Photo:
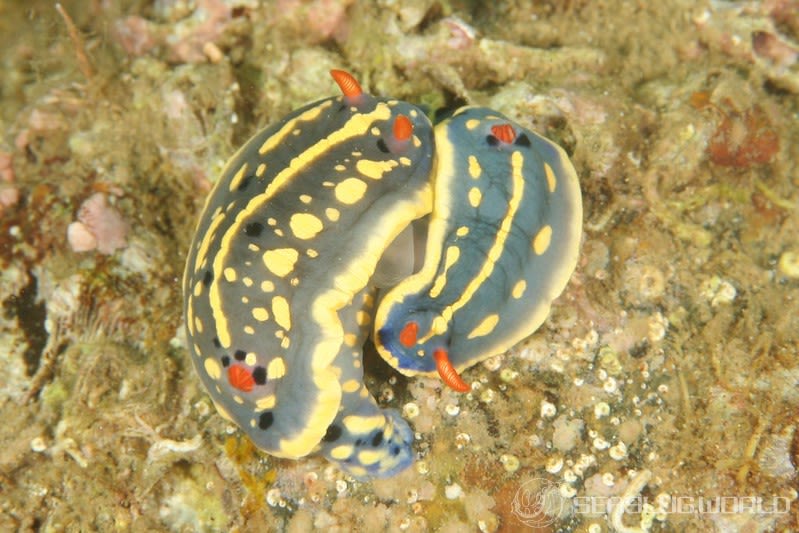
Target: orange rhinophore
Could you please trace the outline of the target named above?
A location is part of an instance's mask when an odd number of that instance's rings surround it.
[[[438,372],[443,381],[451,388],[456,391],[465,393],[471,391],[471,386],[463,380],[452,365],[447,352],[445,349],[436,349],[434,352],[434,358]]]
[[[348,72],[334,69],[330,71],[330,73],[334,80],[340,88],[345,97],[353,99],[358,97],[363,94],[361,87],[357,80]]]

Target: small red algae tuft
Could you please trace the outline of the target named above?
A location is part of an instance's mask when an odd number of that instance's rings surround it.
[[[233,9],[224,0],[197,0],[195,8],[191,13],[173,24],[160,24],[135,15],[118,20],[112,29],[112,36],[127,54],[136,57],[144,55],[159,46],[165,47],[170,61],[182,63],[202,63],[207,61],[216,62],[221,61],[221,52],[216,44],[228,27],[233,17]]]
[[[116,22],[113,28],[113,33],[118,43],[128,55],[136,57],[144,55],[152,49],[158,44],[155,36],[154,25],[141,16],[132,15]]]
[[[450,31],[450,37],[446,43],[452,50],[464,50],[472,46],[476,40],[477,33],[475,29],[456,16],[445,17],[442,22]]]
[[[345,41],[349,32],[349,18],[347,10],[354,0],[335,1],[331,0],[313,0],[309,2],[301,2],[297,0],[279,0],[276,7],[270,14],[280,20],[282,25],[294,25],[302,31],[303,38],[312,43],[324,42],[330,39]]]
[[[731,109],[727,112],[719,109],[724,115],[723,120],[711,138],[707,150],[712,163],[722,166],[731,166],[739,168],[745,168],[755,165],[768,163],[779,150],[779,138],[768,117],[761,107],[756,104],[743,112],[737,111],[729,101],[725,101],[725,106]]]
[[[788,68],[795,63],[799,57],[799,49],[795,48],[775,34],[763,31],[757,31],[752,33],[752,47],[755,54],[760,57],[767,59],[782,68]]]

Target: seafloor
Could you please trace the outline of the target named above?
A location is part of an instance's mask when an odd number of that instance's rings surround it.
[[[730,1],[410,1],[100,0],[63,1],[0,1],[0,259],[2,263],[0,338],[0,531],[747,531],[799,530],[799,357],[799,4],[798,0]],[[383,405],[400,408],[416,432],[417,464],[393,480],[356,482],[317,456],[294,462],[264,455],[216,412],[189,362],[182,330],[180,277],[196,217],[225,160],[259,127],[274,121],[302,103],[338,93],[327,72],[331,67],[351,70],[370,92],[415,102],[439,115],[467,103],[489,105],[564,145],[581,178],[585,210],[583,248],[576,272],[543,328],[513,350],[463,373],[475,390],[464,396],[443,388],[438,380],[402,378],[377,360],[368,364],[368,384]]]

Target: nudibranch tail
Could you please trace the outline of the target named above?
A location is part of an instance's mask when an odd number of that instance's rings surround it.
[[[441,348],[434,350],[433,357],[435,361],[437,370],[444,383],[457,392],[465,393],[471,391],[471,386],[462,379],[450,361],[447,350]]]
[[[368,394],[358,392],[361,399],[358,405],[351,405],[345,400],[346,407],[328,428],[321,444],[321,453],[351,475],[359,479],[378,477],[390,477],[406,469],[413,463],[414,455],[412,447],[414,435],[407,422],[393,409],[380,410]]]
[[[321,453],[351,475],[360,479],[371,477],[389,477],[408,467],[413,461],[413,433],[405,420],[392,410],[380,408],[363,383],[362,346],[369,334],[370,324],[366,317],[371,315],[374,293],[368,289],[353,299],[352,305],[341,311],[342,322],[352,337],[342,345],[332,365],[340,371],[338,377],[342,392],[341,403],[336,417],[328,427],[320,443]]]

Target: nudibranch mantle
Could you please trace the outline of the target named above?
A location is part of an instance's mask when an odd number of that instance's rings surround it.
[[[408,103],[365,95],[352,77],[337,70],[334,75],[345,94],[306,105],[256,134],[231,158],[205,205],[188,256],[183,285],[187,336],[194,366],[220,413],[239,425],[258,447],[277,457],[296,458],[320,451],[356,476],[389,476],[412,463],[411,432],[406,422],[393,411],[380,410],[364,387],[361,348],[371,324],[374,290],[368,285],[386,248],[411,221],[428,213],[431,205],[432,125],[422,112]]]
[[[385,360],[406,375],[433,375],[437,372],[461,389],[457,372],[505,351],[534,332],[547,317],[552,302],[564,289],[576,265],[582,229],[582,206],[578,175],[561,147],[488,108],[466,107],[435,127],[436,161],[434,176],[434,204],[430,220],[424,264],[420,271],[399,283],[384,296],[376,314],[376,347]],[[450,367],[443,371],[439,360],[446,356]]]

